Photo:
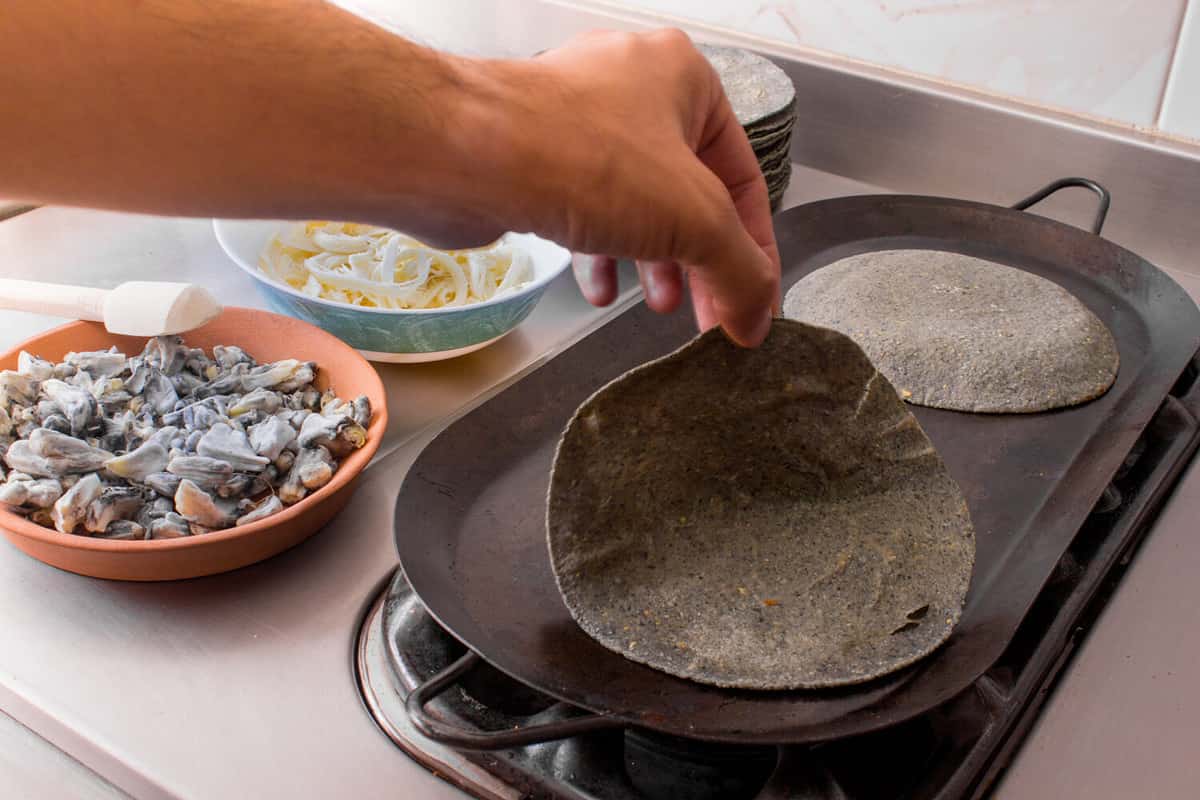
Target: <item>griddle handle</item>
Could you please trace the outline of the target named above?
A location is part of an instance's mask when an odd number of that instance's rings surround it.
[[[1099,197],[1099,204],[1096,215],[1091,228],[1093,234],[1099,235],[1105,222],[1110,205],[1111,197],[1108,191],[1098,183],[1090,179],[1079,177],[1070,177],[1057,180],[1026,198],[1014,204],[1012,208],[1016,210],[1026,210],[1062,189],[1069,187],[1081,187],[1089,189]]]
[[[594,731],[622,727],[624,723],[615,718],[591,713],[562,720],[499,731],[482,732],[460,728],[432,716],[425,706],[442,694],[479,663],[481,658],[473,652],[469,652],[411,691],[406,700],[406,710],[414,726],[426,737],[436,742],[459,750],[488,751],[507,749],[556,740]]]

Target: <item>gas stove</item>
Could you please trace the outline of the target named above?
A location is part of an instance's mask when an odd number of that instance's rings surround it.
[[[399,569],[367,613],[359,637],[356,664],[362,698],[381,729],[405,754],[473,796],[487,800],[879,800],[886,798],[976,798],[986,796],[1014,753],[1077,645],[1100,613],[1167,495],[1200,442],[1200,359],[1194,359],[1130,452],[1063,557],[1000,660],[964,692],[926,714],[873,733],[811,745],[753,746],[704,742],[633,728],[588,732],[546,742],[495,749],[494,735],[583,718],[582,711],[519,683],[471,653],[432,618]],[[435,743],[420,731],[430,726],[429,717],[447,724],[448,733],[433,734],[458,746]]]

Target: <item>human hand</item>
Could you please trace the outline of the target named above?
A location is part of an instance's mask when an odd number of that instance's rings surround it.
[[[617,294],[615,258],[635,258],[648,306],[665,313],[681,304],[686,273],[698,324],[703,330],[719,323],[736,342],[751,347],[763,341],[778,302],[780,269],[765,183],[751,147],[726,98],[715,71],[681,31],[665,30],[646,34],[588,33],[517,67],[506,61],[512,74],[512,110],[524,124],[519,137],[501,135],[500,141],[516,142],[522,173],[513,177],[524,188],[514,198],[528,228],[573,248],[575,274],[585,298],[597,306],[611,303]]]

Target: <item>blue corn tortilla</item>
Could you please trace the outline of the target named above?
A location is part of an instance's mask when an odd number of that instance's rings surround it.
[[[1029,413],[1081,404],[1104,394],[1114,382],[1119,368],[1119,353],[1109,329],[1080,300],[1059,285],[1032,273],[959,253],[913,249],[878,251],[848,257],[808,274],[788,291],[783,308],[786,317],[839,330],[856,341],[908,402],[929,407],[981,413]]]
[[[795,115],[796,87],[783,70],[767,58],[743,49],[700,44],[698,48],[717,72],[739,124],[749,132],[760,129],[768,130],[790,124]]]
[[[778,319],[762,347],[743,350],[714,329],[669,355],[640,367],[600,389],[578,409],[559,442],[549,489],[547,523],[550,558],[563,600],[576,622],[603,646],[663,672],[707,684],[757,690],[811,689],[860,683],[904,667],[928,654],[947,638],[960,616],[974,562],[974,534],[964,496],[910,410],[856,344],[837,331]]]

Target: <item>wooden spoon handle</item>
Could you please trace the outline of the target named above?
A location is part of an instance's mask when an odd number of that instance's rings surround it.
[[[0,278],[0,309],[25,311],[81,320],[103,321],[103,306],[108,290],[79,286]]]

